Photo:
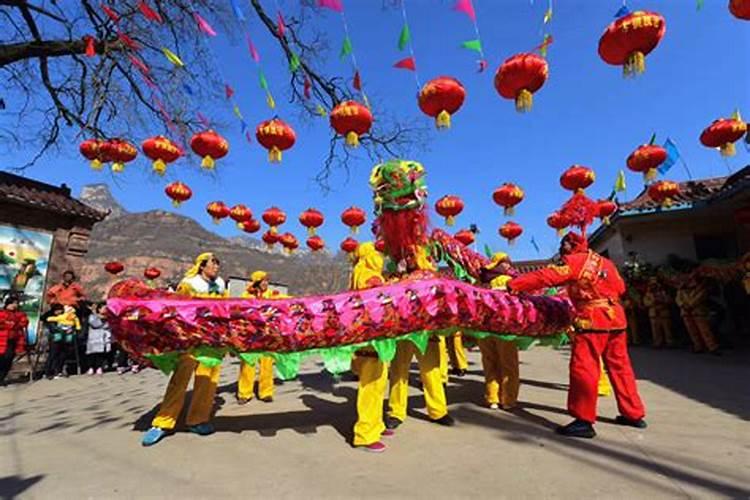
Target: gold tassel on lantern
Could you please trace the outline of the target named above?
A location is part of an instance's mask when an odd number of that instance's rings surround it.
[[[182,203],[178,200],[172,200],[172,204],[174,208],[179,208],[181,204]]]
[[[565,228],[560,228],[559,230],[558,228],[556,232],[558,237],[562,237],[565,233]]]
[[[359,233],[359,226],[352,226],[351,229],[351,234],[356,235]]]
[[[641,74],[645,72],[645,56],[642,52],[636,51],[628,56],[628,58],[623,68],[625,78],[626,77],[634,77]]]
[[[650,183],[654,181],[657,177],[657,170],[653,168],[650,168],[652,169],[648,169],[646,173],[645,171],[644,178],[646,183]]]
[[[358,147],[359,145],[359,137],[357,133],[353,131],[351,131],[346,134],[346,145],[350,147]]]
[[[101,161],[99,159],[95,159],[90,162],[90,168],[96,171],[100,171],[103,169],[103,165]]]
[[[504,215],[507,216],[513,216],[515,213],[514,207],[512,206],[508,206],[510,207],[504,207]]]
[[[113,162],[112,165],[111,169],[113,173],[122,173],[124,170],[124,163],[120,162]]]
[[[316,231],[314,227],[308,227],[307,232],[309,237],[311,237],[315,235]]]
[[[212,219],[213,223],[217,225],[220,224],[220,219],[218,218],[213,217]]]
[[[152,170],[157,174],[163,177],[166,171],[166,164],[162,159],[158,159],[152,163]]]
[[[282,153],[281,151],[278,147],[274,146],[269,150],[269,162],[274,163],[280,163],[282,158]]]
[[[207,170],[213,170],[215,165],[215,161],[211,156],[207,155],[205,156],[204,156],[201,163],[201,167]]]
[[[720,150],[721,156],[728,157],[730,157],[735,156],[736,152],[736,148],[735,144],[730,142],[731,143],[726,143],[720,146]]]
[[[277,234],[278,232],[277,227],[275,226],[271,226],[270,229],[271,234]]]
[[[531,110],[533,103],[533,94],[529,91],[523,88],[518,94],[515,99],[516,109],[519,112],[526,112]]]
[[[451,115],[446,110],[442,110],[436,117],[436,127],[439,129],[446,129],[451,127]]]
[[[454,216],[448,216],[446,219],[446,225],[449,226],[454,226],[455,224],[455,220]]]

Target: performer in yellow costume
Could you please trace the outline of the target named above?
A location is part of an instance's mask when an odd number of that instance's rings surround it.
[[[392,430],[396,429],[406,418],[408,399],[408,382],[410,365],[413,357],[417,358],[428,415],[432,422],[446,426],[453,426],[455,421],[448,413],[446,396],[440,370],[440,342],[438,336],[431,336],[424,354],[420,352],[413,342],[406,340],[398,342],[394,359],[391,361],[389,378],[390,382],[389,407],[388,416],[386,420],[386,427]],[[410,256],[405,264],[408,272],[419,270],[434,270],[435,268],[424,249],[418,247]]]
[[[181,355],[176,368],[171,377],[158,412],[152,423],[152,427],[145,434],[142,441],[143,446],[153,446],[169,433],[173,432],[178,418],[183,408],[186,390],[191,378],[195,375],[192,398],[185,421],[189,431],[201,435],[213,434],[214,429],[210,421],[213,404],[220,373],[220,366],[209,367],[198,362],[193,355],[185,353]],[[222,297],[226,295],[226,288],[223,279],[219,277],[220,261],[211,253],[203,253],[197,257],[194,264],[185,274],[177,289],[177,293],[193,297]]]
[[[357,351],[355,357],[359,379],[357,398],[357,411],[358,419],[354,426],[354,434],[353,445],[369,452],[385,452],[386,446],[380,440],[382,436],[391,436],[393,432],[385,428],[383,417],[383,405],[386,389],[388,370],[387,365],[380,360],[376,352],[371,347]],[[350,282],[350,289],[359,290],[382,285],[384,281],[382,274],[383,262],[383,256],[375,248],[373,242],[366,242],[359,245],[354,253],[355,261]]]
[[[258,361],[259,369],[258,396],[261,401],[272,402],[274,393],[274,361],[272,357],[264,356]],[[249,285],[242,296],[246,298],[280,299],[288,297],[268,288],[268,274],[263,271],[256,271],[251,274]],[[256,373],[256,367],[241,361],[237,386],[238,390],[236,397],[239,404],[245,404],[253,398]]]

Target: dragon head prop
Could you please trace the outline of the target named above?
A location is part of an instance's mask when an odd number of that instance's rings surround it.
[[[427,188],[425,184],[425,176],[424,167],[416,161],[402,160],[391,160],[374,166],[370,176],[370,185],[374,192],[375,214],[379,215],[385,211],[419,210],[424,207],[427,195]]]

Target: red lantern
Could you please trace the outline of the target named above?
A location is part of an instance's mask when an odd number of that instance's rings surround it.
[[[451,115],[455,114],[460,108],[464,101],[466,93],[464,88],[460,82],[454,78],[445,76],[441,76],[426,83],[422,88],[418,97],[418,104],[422,112],[435,119],[437,129],[450,128],[451,122]]]
[[[312,236],[307,239],[306,244],[310,249],[314,252],[321,250],[325,247],[325,243],[323,239],[319,236]]]
[[[208,130],[194,134],[190,141],[191,148],[196,154],[202,157],[201,167],[207,170],[213,170],[215,165],[215,160],[223,157],[228,153],[229,145],[227,141],[213,130]]]
[[[261,227],[260,221],[254,219],[250,219],[239,223],[240,229],[246,233],[251,234],[255,233],[259,231]]]
[[[296,135],[294,131],[290,126],[280,119],[276,118],[262,122],[256,129],[256,139],[263,147],[270,151],[268,158],[271,163],[279,163],[282,159],[282,152],[292,147],[296,140]]]
[[[549,71],[547,61],[542,57],[533,53],[519,53],[506,60],[498,69],[495,75],[494,84],[497,91],[503,98],[515,100],[516,110],[520,112],[525,112],[531,110],[533,103],[533,94],[541,88],[547,79]]]
[[[582,192],[595,181],[595,174],[593,170],[587,167],[579,165],[573,165],[564,172],[560,178],[560,184],[565,189],[576,192]]]
[[[610,200],[598,200],[598,217],[602,220],[605,225],[609,224],[610,218],[613,214],[617,211],[618,207],[616,203]]]
[[[601,58],[607,63],[613,65],[623,66],[624,76],[635,76],[645,71],[645,56],[655,48],[665,34],[666,26],[665,20],[660,14],[649,11],[635,11],[617,19],[609,25],[600,39],[598,51]]]
[[[349,254],[355,252],[359,245],[358,241],[350,237],[348,237],[342,241],[340,245],[341,250]]]
[[[208,204],[206,208],[206,212],[211,216],[214,223],[219,224],[220,220],[224,219],[230,215],[230,209],[224,202],[220,201],[215,201]]]
[[[550,214],[547,218],[547,225],[556,230],[558,236],[562,236],[565,230],[570,224],[569,219],[559,212],[557,211]]]
[[[89,139],[84,141],[80,144],[79,151],[84,157],[90,161],[90,166],[93,170],[98,171],[102,170],[103,167],[101,159],[101,148],[103,141],[96,139]]]
[[[438,214],[444,217],[448,226],[453,226],[455,223],[455,217],[461,213],[464,207],[464,203],[460,197],[453,195],[446,195],[439,199],[435,204],[435,209]]]
[[[144,270],[144,277],[148,280],[154,280],[160,277],[161,276],[161,272],[158,268],[154,267],[151,267]]]
[[[732,14],[739,19],[746,20],[750,20],[750,0],[730,0],[729,5],[729,9]]]
[[[188,200],[192,197],[192,190],[185,184],[181,182],[173,182],[166,186],[165,191],[166,195],[171,199],[174,207],[177,208],[184,202]]]
[[[116,261],[113,261],[105,263],[104,268],[107,273],[114,275],[121,273],[124,269],[124,265],[120,262]]]
[[[680,188],[678,183],[670,181],[659,181],[650,185],[647,191],[648,196],[655,202],[660,204],[662,207],[667,208],[671,206],[675,197],[680,193]]]
[[[133,160],[137,157],[137,150],[133,145],[126,141],[119,139],[111,139],[100,145],[100,152],[102,161],[112,161],[112,166],[111,168],[113,173],[120,173],[124,171],[125,164]]]
[[[524,197],[524,191],[516,185],[512,183],[505,183],[493,192],[493,201],[504,208],[504,215],[509,216],[514,215],[514,207],[522,201]]]
[[[276,233],[278,227],[286,222],[287,216],[283,211],[276,207],[272,207],[263,212],[262,217],[263,221],[270,226],[270,230],[272,233]]]
[[[293,234],[289,233],[285,233],[279,236],[279,241],[290,256],[294,251],[294,250],[298,248],[299,244],[296,238]]]
[[[265,232],[262,236],[262,240],[267,246],[270,251],[278,241],[278,233],[273,232],[269,230]]]
[[[627,159],[627,166],[630,170],[638,173],[642,173],[646,182],[650,182],[656,179],[657,173],[657,168],[667,159],[667,153],[666,149],[658,145],[650,144],[646,144],[638,147]]]
[[[305,211],[299,216],[299,221],[303,226],[307,228],[309,237],[315,235],[316,228],[320,227],[324,222],[324,218],[323,214],[319,211],[313,208],[310,208]]]
[[[518,224],[514,222],[509,221],[502,225],[499,229],[499,233],[502,237],[507,239],[509,244],[512,245],[515,241],[523,232],[523,228]]]
[[[346,225],[350,227],[352,234],[357,234],[360,226],[364,224],[366,220],[366,213],[362,209],[358,207],[353,206],[348,208],[342,213],[341,217],[341,221]]]
[[[236,222],[239,229],[243,229],[242,224],[247,221],[251,220],[253,217],[252,211],[248,207],[243,204],[237,204],[231,208],[229,215],[230,219],[231,218]]]
[[[355,101],[349,100],[340,103],[331,111],[330,118],[330,126],[339,134],[345,136],[346,144],[351,147],[357,147],[359,144],[359,137],[369,132],[373,122],[373,116],[369,109],[365,106]]]
[[[386,248],[385,245],[385,241],[381,239],[379,239],[375,241],[374,245],[376,250],[381,253],[385,253]]]
[[[705,146],[712,148],[719,148],[722,156],[728,157],[736,155],[736,149],[734,143],[742,137],[747,131],[747,124],[737,117],[721,119],[715,121],[701,133],[700,142]]]
[[[152,166],[152,170],[159,175],[163,176],[166,171],[167,164],[171,163],[177,160],[182,154],[181,148],[169,139],[163,136],[157,136],[145,140],[141,145],[144,154],[153,161]]]
[[[457,232],[454,236],[455,239],[464,245],[468,246],[474,243],[475,239],[474,233],[468,230],[463,229]]]

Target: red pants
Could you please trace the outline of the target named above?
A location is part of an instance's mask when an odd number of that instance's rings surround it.
[[[621,415],[631,420],[639,420],[645,416],[645,409],[637,391],[635,378],[627,351],[627,338],[624,331],[615,333],[579,333],[574,336],[570,364],[570,386],[568,396],[568,410],[573,417],[593,424],[596,420],[596,408],[598,397],[597,388],[601,370],[599,359],[603,361],[613,387],[619,411]]]

